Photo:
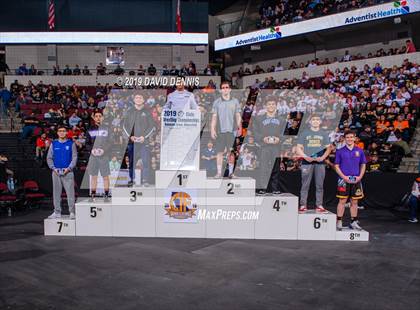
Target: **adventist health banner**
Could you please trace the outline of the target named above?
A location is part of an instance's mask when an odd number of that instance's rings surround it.
[[[399,16],[420,11],[420,0],[400,0],[366,8],[355,10],[318,18],[270,28],[221,39],[215,41],[215,50],[220,50],[269,41],[315,31],[323,30],[331,28],[349,25],[376,20],[384,18]]]

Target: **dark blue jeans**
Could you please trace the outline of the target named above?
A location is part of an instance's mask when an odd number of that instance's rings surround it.
[[[141,179],[142,183],[149,183],[150,169],[150,151],[148,147],[143,143],[129,143],[128,146],[129,166],[130,164],[129,171],[129,176],[132,181],[134,181],[134,168],[138,160],[141,159],[143,164],[142,172],[141,175]]]
[[[418,199],[416,196],[412,195],[411,194],[409,201],[409,213],[410,219],[418,218],[417,217]]]

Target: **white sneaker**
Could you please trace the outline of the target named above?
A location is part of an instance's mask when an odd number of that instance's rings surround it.
[[[411,219],[407,220],[411,223],[417,223],[418,221],[418,219],[416,218]]]
[[[49,217],[48,215],[48,219],[57,219],[61,218],[61,214],[59,213],[53,212]]]
[[[350,223],[349,227],[352,229],[358,230],[362,230],[361,226],[360,226],[358,221],[354,221]]]
[[[71,212],[69,218],[71,219],[69,220],[74,220],[75,218],[75,213],[73,212]]]
[[[337,220],[336,227],[338,231],[341,231],[343,228],[342,220]]]

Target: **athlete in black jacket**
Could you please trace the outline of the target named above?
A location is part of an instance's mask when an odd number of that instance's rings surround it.
[[[150,172],[150,151],[148,147],[148,139],[152,136],[155,131],[154,121],[153,120],[151,114],[144,105],[144,99],[143,95],[137,94],[134,98],[134,106],[128,110],[123,122],[123,132],[129,140],[128,148],[129,162],[129,172],[130,180],[129,185],[132,186],[134,179],[134,167],[137,163],[141,158],[142,166],[141,180],[143,185],[148,185]]]
[[[277,105],[275,97],[271,96],[267,98],[265,103],[266,113],[256,117],[253,124],[255,139],[257,143],[261,146],[260,165],[257,176],[257,186],[259,194],[264,194],[267,192],[271,192],[275,194],[280,194],[280,182],[279,177],[280,169],[279,165],[280,149],[280,143],[286,124],[286,122],[277,116]]]

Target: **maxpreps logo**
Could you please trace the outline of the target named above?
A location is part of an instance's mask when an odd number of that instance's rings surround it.
[[[269,29],[269,30],[267,34],[262,34],[255,36],[253,36],[247,39],[242,40],[236,40],[235,46],[239,46],[243,45],[252,44],[265,41],[271,40],[278,39],[282,37],[282,34],[280,30],[280,26],[274,26]]]
[[[372,12],[362,13],[362,15],[346,17],[345,24],[349,24],[368,21],[392,16],[403,15],[410,13],[410,9],[408,5],[408,0],[400,0],[398,1],[394,1],[392,6],[390,9],[375,11],[377,12]],[[364,9],[363,12],[367,12]],[[373,6],[372,10],[375,8]]]
[[[182,192],[172,192],[172,194],[169,203],[165,204],[165,210],[167,215],[172,218],[183,220],[190,218],[196,217],[197,205],[192,203],[192,198],[188,193]]]
[[[402,12],[402,14],[406,14],[410,12],[410,9],[408,5],[407,4],[407,0],[401,0],[399,1],[395,1],[393,4],[395,8],[401,8]]]

